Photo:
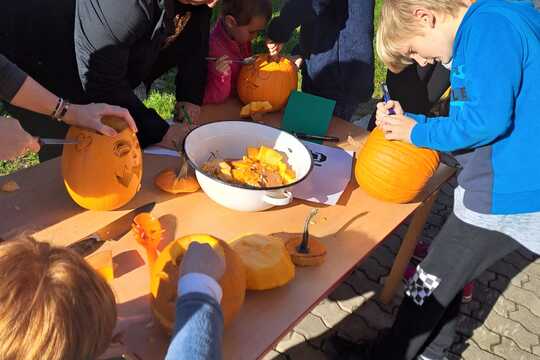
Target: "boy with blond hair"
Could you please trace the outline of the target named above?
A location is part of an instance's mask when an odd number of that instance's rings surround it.
[[[540,78],[540,13],[531,1],[480,0],[471,5],[468,1],[450,0],[384,0],[381,22],[377,35],[377,53],[392,71],[400,71],[413,59],[419,63],[439,61],[445,64],[452,62],[450,79],[452,90],[449,117],[430,117],[405,113],[398,102],[391,101],[377,105],[377,124],[384,132],[387,139],[409,142],[417,146],[443,151],[459,151],[457,158],[462,166],[454,196],[454,210],[435,239],[426,258],[418,265],[416,274],[408,283],[405,296],[390,332],[370,345],[351,344],[338,337],[332,339],[333,348],[339,353],[336,358],[395,360],[400,359],[444,359],[446,351],[452,343],[463,286],[503,257],[522,246],[538,254],[540,249],[540,170],[538,163],[540,153],[538,105],[540,101],[538,82]]]

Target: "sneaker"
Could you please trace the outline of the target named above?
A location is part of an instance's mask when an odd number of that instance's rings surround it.
[[[461,302],[464,304],[471,302],[473,297],[474,286],[474,282],[468,282],[463,289],[462,300]]]
[[[420,262],[426,257],[429,249],[429,244],[428,244],[423,241],[419,241],[416,246],[412,258]]]

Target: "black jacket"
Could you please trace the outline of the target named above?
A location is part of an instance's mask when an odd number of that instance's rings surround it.
[[[160,48],[167,34],[164,26],[160,26],[161,11],[156,0],[30,0],[10,3],[9,7],[3,7],[0,16],[0,51],[37,80],[56,93],[75,102],[105,102],[127,108],[135,120],[139,129],[138,138],[143,147],[160,141],[168,128],[167,123],[152,109],[147,108],[134,94],[132,89],[141,83],[150,73],[161,52]],[[182,45],[174,47],[178,50],[178,57],[173,51],[166,54],[175,58],[179,74],[177,78],[177,99],[200,104],[204,95],[204,86],[206,78],[206,57],[208,46],[208,35],[211,10],[205,6],[177,5],[174,10],[180,13],[191,10],[192,16],[186,27],[177,40]],[[189,48],[189,52],[181,51]]]

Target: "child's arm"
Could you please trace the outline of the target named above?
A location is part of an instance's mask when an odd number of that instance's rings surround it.
[[[312,21],[328,7],[328,5],[332,3],[332,0],[290,0],[285,3],[280,12],[280,15],[272,20],[268,27],[267,32],[269,39],[276,43],[285,43],[290,39],[294,30],[301,25]]]
[[[231,94],[232,86],[232,78],[230,66],[230,61],[228,58],[224,60],[222,56],[216,61],[208,61],[208,71],[207,80],[203,104],[223,103]]]
[[[508,20],[502,16],[478,15],[478,21],[470,32],[465,52],[467,58],[463,68],[452,71],[451,79],[454,96],[451,104],[450,117],[433,118],[424,123],[419,123],[414,126],[411,133],[411,140],[415,145],[443,151],[452,151],[461,149],[478,147],[492,142],[507,132],[511,127],[513,122],[515,101],[520,86],[524,59],[521,37]],[[463,99],[456,99],[458,95]]]

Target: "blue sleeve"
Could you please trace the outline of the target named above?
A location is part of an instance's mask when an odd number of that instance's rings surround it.
[[[410,137],[415,145],[442,151],[451,151],[482,146],[491,143],[511,129],[513,121],[513,112],[515,100],[521,84],[523,51],[520,35],[509,21],[501,15],[478,14],[469,34],[462,34],[469,39],[462,39],[464,48],[462,52],[466,58],[463,65],[455,64],[458,72],[453,68],[451,78],[453,92],[458,91],[467,98],[457,102],[453,96],[449,117],[440,117],[430,118],[428,122],[416,124]]]
[[[185,359],[196,360],[220,360],[222,356],[223,318],[219,304],[213,298],[208,295],[200,293],[189,293],[178,298],[176,305],[176,319],[173,337],[166,356],[165,360],[181,360]]]
[[[418,123],[426,123],[427,121],[427,116],[422,114],[414,114],[405,112],[405,116],[407,116],[413,119]]]
[[[280,15],[272,20],[269,25],[267,31],[268,37],[273,41],[279,43],[286,43],[291,37],[293,32],[297,27],[310,22],[316,19],[316,17],[323,13],[332,2],[332,0],[288,0],[284,5],[280,11]]]

